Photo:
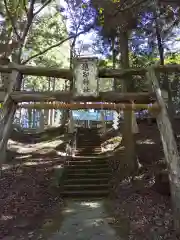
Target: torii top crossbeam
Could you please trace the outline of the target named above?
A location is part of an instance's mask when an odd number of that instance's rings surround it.
[[[44,67],[38,67],[23,65],[11,64],[7,65],[0,65],[0,72],[5,73],[9,73],[13,71],[11,70],[16,70],[20,72],[25,75],[39,76],[43,76],[61,78],[72,80],[73,78],[73,71],[69,69],[50,68]],[[147,68],[140,68],[118,69],[114,69],[100,68],[98,71],[98,76],[102,78],[118,78],[129,75],[143,75],[147,72]],[[180,72],[180,65],[176,64],[178,65],[173,65],[157,66],[153,68],[156,70],[162,72]]]

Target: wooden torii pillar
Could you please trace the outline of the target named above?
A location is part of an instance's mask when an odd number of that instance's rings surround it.
[[[8,91],[10,83],[11,80],[10,75],[9,73],[0,73],[0,83],[1,87],[0,88],[6,92]],[[0,58],[0,65],[7,65],[11,62],[10,61],[8,58]]]
[[[180,233],[180,158],[175,138],[174,136],[172,127],[168,114],[165,101],[164,101],[157,77],[156,76],[155,71],[152,66],[148,71],[146,75],[148,80],[150,84],[152,84],[153,89],[156,94],[157,102],[160,106],[161,107],[161,111],[157,114],[156,118],[162,142],[164,152],[167,165],[169,172],[169,177],[171,192],[172,203],[174,210],[174,225],[179,235]]]
[[[9,78],[8,85],[5,98],[3,104],[2,114],[2,118],[0,124],[0,151],[1,155],[0,162],[0,167],[1,169],[1,164],[5,161],[6,157],[6,155],[7,143],[10,136],[12,130],[12,126],[17,107],[17,103],[13,101],[11,97],[10,98],[11,93],[15,90],[19,90],[21,86],[22,80],[22,74],[20,73],[15,69],[12,68],[14,68],[14,64],[12,63],[10,63],[12,70],[11,74],[9,74]],[[5,83],[4,86],[5,88]]]

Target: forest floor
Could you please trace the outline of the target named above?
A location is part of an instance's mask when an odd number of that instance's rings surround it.
[[[162,148],[160,136],[157,126],[154,124],[150,126],[146,123],[139,124],[140,132],[136,137],[137,153],[142,169],[136,179],[133,183],[127,179],[120,181],[117,176],[114,178],[113,183],[112,195],[110,200],[107,204],[107,208],[114,216],[114,221],[112,224],[122,238],[122,239],[135,240],[161,240],[159,239],[171,240],[180,239],[180,237],[176,236],[173,228],[172,211],[170,199],[170,196],[160,194],[155,187],[155,175],[165,167],[164,162],[164,154]],[[180,122],[176,121],[175,128],[178,135],[180,132],[179,124]],[[165,184],[162,188],[169,188]],[[178,146],[179,144],[179,135],[178,137]]]
[[[20,239],[44,239],[39,229],[50,224],[50,220],[49,219],[57,217],[55,213],[63,207],[63,201],[59,193],[56,175],[56,170],[63,166],[64,157],[61,156],[65,148],[65,142],[68,137],[64,135],[58,136],[58,131],[56,130],[57,133],[48,138],[48,136],[43,137],[43,141],[37,140],[32,142],[31,137],[23,137],[23,134],[16,133],[14,132],[13,137],[14,141],[10,140],[9,144],[8,161],[3,166],[2,174],[0,180],[0,228],[0,239],[9,240]]]
[[[59,193],[55,176],[55,171],[62,166],[64,159],[62,155],[64,148],[64,143],[68,138],[63,134],[59,137],[54,136],[53,139],[46,139],[39,143],[28,143],[28,141],[11,141],[9,146],[10,150],[8,154],[8,162],[3,165],[3,169],[0,181],[0,188],[1,192],[0,197],[0,239],[8,240],[25,239],[48,239],[50,232],[56,231],[63,220],[63,216],[59,214],[64,207],[64,203]],[[136,138],[138,155],[139,160],[142,165],[142,169],[141,174],[133,184],[127,179],[121,182],[115,179],[116,183],[113,186],[111,195],[106,204],[107,211],[109,211],[109,215],[114,216],[108,223],[118,232],[122,239],[126,240],[151,240],[166,239],[171,240],[180,239],[175,237],[172,225],[172,214],[169,196],[164,196],[158,193],[153,187],[155,171],[159,168],[159,164],[164,158],[159,133],[155,124],[149,126],[144,123],[139,124],[140,132]],[[178,128],[179,123],[177,121],[176,132],[180,132]],[[40,229],[49,229],[48,232],[40,231]],[[52,223],[52,219],[55,219],[56,224]]]

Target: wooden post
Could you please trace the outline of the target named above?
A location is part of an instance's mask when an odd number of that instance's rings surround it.
[[[74,121],[72,113],[72,111],[69,111],[69,118],[68,129],[68,133],[73,133],[74,131],[74,126],[75,128],[74,124]]]
[[[174,224],[178,234],[180,234],[180,159],[176,142],[174,136],[171,123],[168,114],[166,106],[166,104],[163,99],[161,90],[155,72],[153,68],[149,68],[149,69],[146,75],[147,75],[148,80],[152,82],[153,88],[156,94],[157,100],[157,101],[161,107],[161,111],[160,112],[157,116],[157,123],[160,133],[163,147],[166,161],[169,169],[169,178],[171,190],[171,195],[174,212]]]
[[[102,133],[105,133],[106,131],[106,126],[105,115],[103,110],[100,111],[101,121],[102,129]]]
[[[56,126],[60,124],[61,124],[61,115],[60,110],[56,112],[55,119],[55,124]]]
[[[128,172],[129,176],[134,176],[134,175],[138,168],[138,166],[136,154],[136,148],[135,139],[132,127],[133,111],[131,110],[129,111],[124,111],[124,117],[122,134],[123,136],[122,140],[122,144],[125,148],[124,153],[124,158],[125,164],[127,167]],[[120,51],[121,57],[120,62],[120,66],[125,69],[130,67],[129,54],[129,47],[128,30],[124,31],[124,29],[119,30],[119,37]],[[132,77],[128,77],[126,76],[122,78],[122,91],[125,92],[129,92],[134,91],[133,80],[132,82]]]
[[[19,90],[21,85],[22,79],[22,75],[17,72],[16,70],[12,70],[11,76],[11,80],[9,86],[8,91],[3,103],[3,118],[1,122],[0,131],[0,154],[1,152],[0,164],[1,164],[5,161],[6,157],[6,153],[7,143],[11,133],[13,120],[14,120],[14,116],[17,108],[17,103],[16,103],[11,99],[10,95],[12,92],[14,87],[17,90]]]
[[[44,129],[44,115],[43,110],[40,110],[40,117],[39,121],[40,127],[40,131],[43,131]]]
[[[137,123],[135,111],[132,111],[132,133],[135,134],[139,133],[139,128]],[[131,103],[134,104],[134,102]]]
[[[0,77],[1,81],[0,86],[1,84],[0,89],[2,89],[6,92],[7,92],[9,87],[10,81],[10,76],[9,78],[10,74],[8,73],[2,73],[1,71]],[[0,58],[0,64],[3,65],[8,65],[10,62],[11,61],[7,58]]]
[[[139,133],[139,129],[136,118],[135,112],[133,110],[132,115],[132,130],[133,134],[135,134]]]
[[[32,119],[33,121],[32,114],[32,109],[28,109],[28,127],[29,129],[32,128]]]

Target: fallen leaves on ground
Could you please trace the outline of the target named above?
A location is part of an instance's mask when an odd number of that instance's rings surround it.
[[[137,152],[138,158],[143,167],[141,173],[143,177],[133,183],[126,179],[120,182],[120,172],[113,175],[115,176],[112,182],[112,188],[113,198],[110,206],[116,219],[114,226],[122,237],[122,239],[133,240],[178,240],[180,237],[176,236],[173,225],[173,217],[170,197],[161,195],[157,190],[153,188],[154,179],[154,175],[158,168],[158,164],[164,157],[159,133],[156,125],[148,126],[146,122],[140,125],[140,133],[137,137]],[[179,132],[179,124],[177,124],[177,132]],[[111,163],[110,165],[115,174],[115,172]],[[144,141],[149,139],[152,141]]]
[[[41,239],[39,230],[45,218],[53,214],[53,213],[58,205],[58,210],[62,203],[62,199],[60,198],[60,194],[59,189],[53,186],[54,170],[55,167],[63,163],[63,159],[59,157],[51,155],[49,156],[45,154],[35,158],[32,156],[24,160],[22,159],[17,165],[16,162],[9,164],[9,167],[4,170],[0,179],[0,187],[1,191],[0,198],[0,239],[7,237],[14,239]],[[33,164],[24,165],[25,161],[31,162]]]

